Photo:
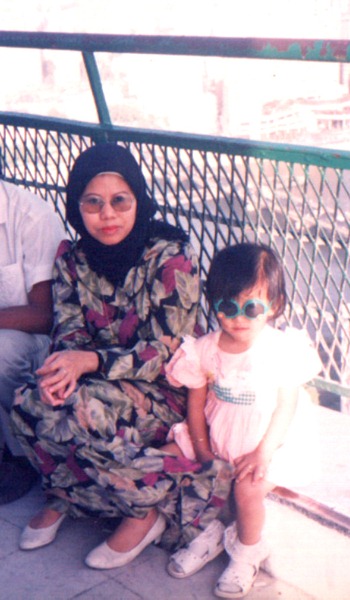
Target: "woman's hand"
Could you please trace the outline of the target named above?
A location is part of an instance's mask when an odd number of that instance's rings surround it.
[[[252,452],[241,456],[234,460],[235,472],[235,478],[238,483],[243,480],[246,476],[251,475],[253,483],[265,478],[269,463],[271,459],[264,451],[263,448],[258,447]]]
[[[73,392],[81,375],[87,372],[93,372],[97,370],[98,366],[98,357],[95,352],[68,350],[56,352],[49,356],[42,365],[35,373],[39,376],[38,387],[41,399],[45,404],[49,404],[53,406],[64,404],[66,398],[70,396]]]

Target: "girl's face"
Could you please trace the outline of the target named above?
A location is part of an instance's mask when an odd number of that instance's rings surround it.
[[[219,344],[222,349],[228,352],[235,353],[243,352],[249,349],[254,341],[266,324],[268,320],[273,314],[273,308],[268,308],[268,310],[254,319],[250,319],[243,315],[239,315],[233,318],[229,318],[219,311],[217,315],[222,331]],[[267,294],[267,285],[258,284],[249,290],[243,291],[238,297],[234,298],[241,308],[248,300],[259,299],[267,305],[269,305],[269,300]]]
[[[101,243],[107,245],[114,245],[119,243],[125,239],[132,230],[135,223],[137,207],[137,201],[131,189],[125,180],[117,174],[111,173],[106,173],[98,175],[92,179],[86,187],[79,201],[81,216],[86,229],[90,235]],[[102,207],[96,212],[90,212],[92,203],[96,205],[103,203]]]

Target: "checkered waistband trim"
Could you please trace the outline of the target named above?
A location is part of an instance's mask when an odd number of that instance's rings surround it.
[[[256,398],[254,391],[247,391],[237,395],[234,395],[231,388],[219,386],[216,382],[213,385],[213,390],[217,398],[222,401],[234,404],[245,405],[250,405],[254,403]]]

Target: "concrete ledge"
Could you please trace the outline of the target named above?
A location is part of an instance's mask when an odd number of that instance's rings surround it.
[[[315,418],[318,422],[321,444],[321,473],[319,478],[312,484],[299,490],[295,489],[276,488],[266,501],[266,533],[271,546],[271,555],[266,568],[269,574],[294,586],[320,600],[348,600],[350,596],[350,424],[349,416],[315,405]]]
[[[342,534],[338,530],[314,520],[291,507],[269,499],[267,503],[267,516],[266,531],[271,548],[271,554],[266,567],[266,571],[275,578],[284,581],[309,594],[314,598],[320,600],[348,600],[350,596],[350,570],[349,566],[350,548],[350,537]]]
[[[283,505],[291,508],[311,519],[325,526],[335,530],[349,537],[350,537],[350,517],[340,513],[331,508],[330,508],[315,500],[298,493],[293,492],[285,488],[275,488],[274,492],[268,496],[270,499]]]

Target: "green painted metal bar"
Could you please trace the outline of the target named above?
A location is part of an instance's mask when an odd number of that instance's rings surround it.
[[[0,32],[0,47],[72,50],[82,54],[100,122],[94,123],[0,111],[3,174],[8,180],[39,190],[48,201],[52,201],[64,221],[64,192],[67,173],[72,157],[89,144],[103,140],[117,141],[131,146],[138,156],[159,201],[160,210],[183,225],[190,232],[195,244],[200,247],[203,273],[212,254],[219,245],[245,239],[267,239],[280,253],[290,280],[291,323],[309,329],[322,353],[324,364],[323,374],[312,382],[322,394],[349,397],[350,391],[344,369],[350,352],[350,315],[349,244],[350,152],[306,146],[118,126],[112,124],[96,59],[96,52],[266,59],[350,63],[350,40],[298,40],[148,36],[127,36],[18,32]]]
[[[77,34],[48,32],[28,32],[0,31],[0,47],[31,48],[65,50],[73,50],[87,52],[106,52],[171,55],[268,59],[275,59],[345,63],[350,62],[350,40],[293,39],[237,38],[219,37],[139,35]]]
[[[310,383],[311,386],[315,387],[320,390],[328,391],[328,392],[349,398],[350,396],[350,387],[339,383],[335,381],[328,381],[319,377],[315,377]]]
[[[179,133],[175,132],[164,132],[156,130],[127,128],[105,124],[101,125],[61,119],[6,112],[0,112],[0,121],[4,124],[29,127],[46,130],[91,135],[95,140],[106,138],[112,141],[120,139],[132,142],[152,143],[176,148],[193,149],[236,155],[291,162],[306,165],[312,165],[342,169],[350,169],[350,152],[295,145],[281,144],[242,139]]]
[[[101,124],[108,125],[112,124],[106,101],[96,61],[93,53],[89,52],[83,52],[83,58],[90,84],[99,118]]]

